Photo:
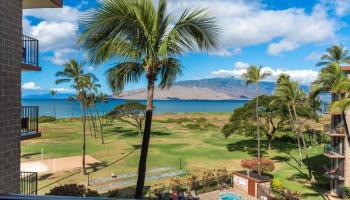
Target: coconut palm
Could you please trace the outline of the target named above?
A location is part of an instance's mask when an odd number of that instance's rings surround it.
[[[56,118],[56,103],[54,99],[53,105],[53,109],[55,120]],[[53,97],[57,95],[57,90],[51,90],[50,93],[53,98],[55,98]]]
[[[56,79],[56,84],[67,83],[71,83],[71,87],[75,89],[75,95],[71,97],[70,98],[70,99],[74,99],[79,101],[81,106],[82,114],[83,137],[82,154],[82,171],[85,176],[86,172],[85,164],[86,144],[86,116],[87,100],[88,96],[86,88],[86,84],[89,78],[90,80],[91,76],[94,76],[91,74],[84,74],[83,71],[83,65],[77,61],[72,59],[64,64],[63,67],[64,67],[63,71],[60,71],[56,73],[56,77],[58,77],[57,81]]]
[[[173,14],[167,12],[167,0],[159,0],[157,7],[154,0],[106,0],[101,3],[99,7],[83,19],[80,29],[82,31],[78,41],[88,52],[92,62],[98,64],[113,59],[119,59],[120,63],[111,68],[107,72],[107,80],[112,91],[117,94],[121,92],[126,84],[133,82],[137,82],[145,75],[147,82],[147,110],[138,171],[138,178],[135,196],[138,200],[142,198],[145,177],[148,149],[151,130],[153,107],[153,95],[156,81],[161,88],[169,87],[182,72],[182,66],[178,57],[190,51],[196,51],[210,49],[218,45],[218,34],[219,30],[214,19],[207,10],[199,9],[191,11],[187,9],[176,19]]]
[[[101,86],[101,85],[97,83],[97,79],[94,77],[92,78],[90,78],[86,83],[86,88],[88,89],[89,95],[89,104],[95,111],[96,115],[96,116],[90,116],[93,119],[94,131],[97,123],[96,121],[96,117],[97,115],[97,118],[99,122],[101,138],[101,143],[104,144],[104,143],[103,125],[101,117],[97,108],[97,107],[96,103],[99,102],[106,101],[106,95],[102,94],[103,93],[98,94],[98,90]],[[95,132],[95,137],[96,135],[96,130]]]
[[[272,74],[271,73],[267,71],[263,71],[261,66],[258,67],[254,65],[253,65],[251,66],[250,66],[245,74],[243,74],[243,76],[245,79],[245,81],[246,85],[253,84],[257,85],[256,86],[256,116],[257,130],[258,150],[258,174],[261,175],[261,165],[260,144],[260,137],[259,122],[260,124],[259,117],[259,101],[260,85],[259,83],[268,76]]]
[[[336,86],[338,85],[346,79],[347,79],[341,68],[338,63],[331,63],[326,66],[327,67],[322,68],[317,79],[312,83],[311,92],[314,95],[318,95],[321,93],[329,92],[334,93],[338,93],[337,89],[338,90]]]
[[[299,147],[300,167],[302,163],[301,152],[301,148],[300,139],[301,139],[307,164],[310,179],[313,180],[313,176],[311,172],[311,168],[309,159],[308,155],[308,151],[306,145],[304,136],[302,132],[301,131],[301,127],[302,121],[298,116],[296,107],[298,106],[296,105],[302,105],[308,102],[306,95],[297,82],[292,81],[288,78],[281,78],[279,83],[276,88],[275,91],[274,95],[278,97],[283,101],[287,103],[287,105],[290,117],[292,123],[293,131],[298,134],[297,135],[298,149]]]
[[[322,66],[327,65],[333,63],[341,64],[346,63],[350,64],[350,57],[348,54],[348,50],[347,50],[341,45],[334,45],[331,47],[326,49],[326,53],[321,56],[321,60],[323,60],[316,64],[318,66]]]

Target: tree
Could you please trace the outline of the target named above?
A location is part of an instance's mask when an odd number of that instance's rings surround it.
[[[250,170],[250,171],[257,172],[260,166],[262,172],[271,172],[275,169],[274,162],[271,160],[267,158],[261,158],[261,160],[260,161],[257,159],[245,159],[241,160],[241,165],[242,167]],[[259,161],[260,163],[261,161],[261,166],[258,165]]]
[[[81,32],[78,42],[87,50],[92,62],[99,64],[114,59],[121,61],[107,71],[107,82],[114,93],[119,93],[123,90],[125,85],[132,82],[138,82],[144,74],[147,80],[147,97],[145,126],[142,143],[138,172],[138,177],[135,195],[135,199],[141,199],[143,195],[143,190],[145,177],[147,157],[152,123],[153,105],[153,96],[156,80],[161,88],[169,87],[182,73],[182,66],[178,57],[190,51],[194,51],[210,49],[217,46],[218,43],[219,29],[216,25],[215,19],[207,10],[199,9],[193,11],[186,9],[175,22],[173,14],[167,13],[167,0],[158,0],[158,6],[154,5],[154,0],[104,0],[97,9],[84,18],[80,28]]]
[[[108,113],[107,112],[107,116],[117,119],[123,122],[125,122],[137,128],[139,135],[141,136],[146,113],[146,105],[143,104],[137,101],[127,101],[124,103],[116,106],[113,110]]]
[[[258,174],[261,175],[260,160],[261,155],[260,154],[260,139],[259,120],[259,95],[259,89],[260,91],[259,85],[260,81],[264,79],[271,74],[270,73],[270,72],[265,71],[264,73],[262,70],[262,66],[258,67],[254,65],[252,66],[250,66],[245,74],[243,74],[243,78],[244,77],[246,81],[246,85],[253,84],[257,85],[256,86],[256,124],[257,128],[258,152]]]
[[[306,103],[308,101],[305,94],[301,88],[300,90],[299,84],[296,82],[292,81],[288,78],[284,78],[280,79],[277,79],[281,81],[277,84],[274,95],[280,99],[280,101],[284,102],[288,105],[288,109],[290,118],[293,125],[293,130],[296,134],[297,132],[297,137],[300,159],[300,167],[302,162],[301,158],[301,154],[300,139],[301,138],[308,168],[309,176],[310,179],[313,180],[313,176],[312,176],[310,163],[308,155],[308,151],[306,145],[304,136],[302,132],[301,131],[301,124],[304,122],[298,117],[297,110],[297,105],[302,105]]]
[[[55,99],[53,103],[53,108],[55,120],[57,118],[56,115],[56,104]],[[51,90],[51,92],[50,92],[52,97],[55,98],[53,97],[57,95],[57,91],[55,90]]]
[[[271,150],[271,143],[273,135],[279,130],[282,130],[288,121],[288,114],[287,107],[280,104],[276,104],[270,103],[277,99],[275,96],[261,95],[259,98],[259,121],[261,130],[266,136],[268,144],[267,145],[269,150]],[[256,103],[257,97],[245,103],[241,108],[236,108],[231,116],[228,124],[223,127],[222,132],[226,138],[232,135],[237,134],[243,134],[249,136],[255,135],[254,132],[256,132],[256,125],[253,124],[252,121],[256,120]]]
[[[332,63],[335,63],[339,65],[345,63],[349,64],[350,62],[350,57],[348,54],[348,50],[347,50],[341,45],[334,45],[331,47],[326,49],[326,53],[321,56],[321,61],[317,63],[317,66],[323,66],[328,65]]]
[[[67,62],[62,66],[64,67],[63,71],[60,71],[56,73],[56,77],[58,77],[57,81],[56,79],[56,84],[67,83],[71,83],[71,87],[75,89],[75,95],[71,97],[70,98],[70,99],[74,99],[80,102],[80,106],[82,111],[82,118],[83,134],[82,157],[83,157],[82,162],[82,171],[85,176],[86,174],[85,162],[86,146],[86,111],[88,104],[88,96],[86,87],[86,83],[91,77],[95,77],[92,74],[88,73],[89,74],[84,74],[83,69],[83,65],[77,61],[72,59],[71,60]]]

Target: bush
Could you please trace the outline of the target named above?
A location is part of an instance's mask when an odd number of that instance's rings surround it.
[[[316,133],[317,137],[317,141],[319,144],[323,144],[330,143],[330,137],[328,135],[321,131],[317,131]]]
[[[52,122],[56,121],[56,118],[51,116],[40,116],[38,120],[39,123]]]
[[[107,196],[109,198],[117,198],[119,194],[119,192],[116,188],[115,190],[108,191]]]
[[[273,179],[271,183],[271,188],[274,190],[278,191],[282,191],[284,188],[283,184],[280,180],[276,179]]]
[[[343,187],[344,195],[344,196],[346,199],[350,199],[350,187]]]
[[[70,184],[66,184],[62,186],[60,186],[54,187],[54,188],[50,190],[50,192],[45,195],[47,195],[69,196],[89,197],[98,197],[100,196],[97,191],[89,189],[86,189],[85,185]]]
[[[296,139],[293,137],[289,135],[285,134],[280,137],[276,137],[276,140],[283,142],[290,143],[294,143]]]
[[[99,193],[95,190],[87,189],[86,192],[85,196],[88,197],[100,197]]]
[[[86,195],[86,189],[85,185],[70,184],[66,184],[62,186],[53,187],[55,188],[51,189],[49,193],[47,193],[47,195],[51,195],[68,196],[78,196],[82,197]]]
[[[252,159],[245,159],[241,160],[241,166],[244,168],[248,169],[252,171],[258,171],[258,159],[256,158]],[[271,172],[275,169],[274,162],[271,160],[266,158],[262,158],[260,159],[261,171],[264,172]]]

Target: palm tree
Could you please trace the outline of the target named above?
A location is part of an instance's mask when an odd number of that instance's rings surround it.
[[[106,95],[102,94],[103,93],[98,94],[98,88],[102,87],[101,86],[101,85],[97,83],[97,79],[94,77],[91,78],[87,80],[89,81],[86,82],[86,86],[89,93],[89,105],[95,110],[97,117],[98,121],[99,120],[101,139],[101,143],[104,144],[103,125],[99,112],[97,108],[96,103],[100,101],[106,101]],[[96,117],[94,116],[92,116],[94,128],[95,130],[96,122]],[[95,135],[96,137],[96,134]]]
[[[337,86],[345,80],[347,79],[340,66],[336,63],[331,63],[326,66],[326,67],[322,68],[317,79],[312,83],[311,92],[311,94],[317,96],[321,93],[323,93],[330,92],[335,94],[339,92]]]
[[[260,87],[259,89],[260,84],[259,83],[268,76],[272,74],[271,73],[266,71],[264,73],[262,70],[262,66],[256,67],[258,66],[253,65],[251,66],[250,66],[245,74],[243,74],[243,78],[244,77],[246,81],[246,85],[253,84],[257,85],[256,86],[256,119],[257,127],[258,147],[258,174],[261,175],[261,166],[260,143],[260,137],[259,122],[260,124],[259,117],[259,93]]]
[[[284,77],[286,78],[279,78],[280,82],[277,85],[274,95],[278,97],[283,101],[287,103],[287,105],[291,121],[293,125],[293,131],[297,133],[297,140],[298,144],[300,161],[299,165],[301,166],[302,162],[301,154],[300,139],[302,140],[303,147],[308,169],[310,179],[313,180],[313,175],[312,175],[310,163],[308,155],[308,151],[306,145],[304,136],[302,132],[301,133],[301,128],[300,124],[302,124],[302,121],[298,118],[297,109],[296,110],[297,105],[305,104],[307,102],[306,96],[304,92],[300,87],[298,83],[290,80],[291,79]]]
[[[331,47],[326,49],[326,51],[327,53],[322,55],[321,58],[322,61],[316,64],[316,66],[322,66],[327,65],[333,63],[341,64],[345,63],[349,64],[350,62],[350,57],[348,54],[348,50],[347,50],[341,45],[334,45]]]
[[[56,105],[54,104],[56,104],[54,99],[53,106],[54,116],[56,120]],[[50,92],[52,97],[56,96],[57,94],[57,90],[53,90],[55,89],[51,90],[51,92]]]
[[[153,96],[156,80],[161,88],[169,87],[182,73],[182,64],[177,58],[190,51],[196,51],[210,49],[217,46],[219,29],[216,25],[215,19],[207,10],[199,9],[191,11],[187,8],[176,21],[173,15],[167,12],[167,0],[158,0],[158,6],[154,5],[154,0],[104,0],[96,10],[84,18],[80,28],[81,32],[78,42],[88,51],[92,62],[98,64],[113,59],[119,59],[120,63],[111,68],[107,72],[107,80],[112,91],[117,94],[121,92],[126,84],[139,81],[144,74],[147,80],[147,100],[146,117],[139,164],[137,185],[135,195],[136,200],[142,198],[145,177],[147,156],[151,130],[153,107]]]
[[[60,71],[56,73],[56,77],[58,77],[57,81],[56,79],[56,84],[67,83],[71,83],[71,87],[75,89],[75,95],[69,98],[77,100],[81,103],[80,104],[82,112],[83,137],[82,154],[82,171],[85,176],[86,174],[85,162],[86,146],[86,109],[88,105],[87,104],[87,96],[86,83],[89,78],[94,75],[90,74],[84,74],[83,71],[83,65],[77,61],[72,59],[71,60],[67,62],[62,66],[64,67],[63,71]]]

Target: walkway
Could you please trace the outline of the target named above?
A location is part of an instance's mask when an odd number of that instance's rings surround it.
[[[131,186],[136,185],[137,178],[137,174],[135,173],[125,173],[123,174],[118,174],[117,173],[115,177],[103,177],[95,179],[90,181],[90,186],[94,187],[94,189],[101,193],[107,192],[111,190],[127,186]],[[158,168],[147,171],[146,176],[146,181],[151,181],[158,180],[166,178],[184,175],[187,173],[185,170],[178,170],[173,167],[161,167],[163,168]]]

